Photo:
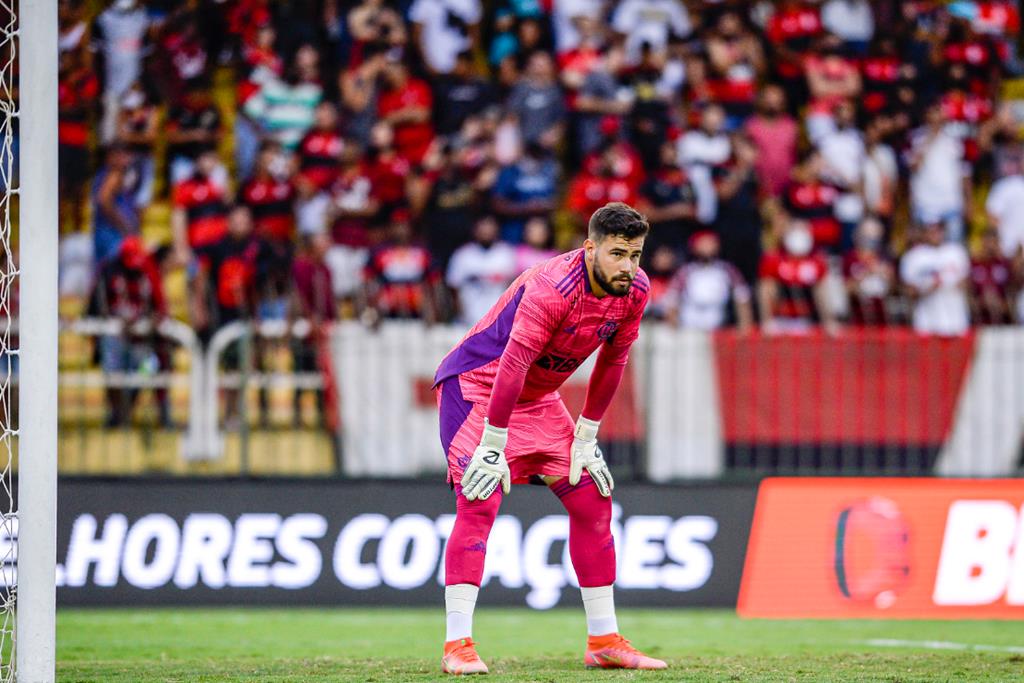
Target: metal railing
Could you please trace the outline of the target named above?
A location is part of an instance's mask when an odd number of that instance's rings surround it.
[[[266,370],[250,362],[253,340],[308,339],[313,331],[308,321],[235,322],[218,329],[205,345],[187,324],[169,318],[155,326],[147,319],[126,327],[122,320],[110,318],[86,318],[63,322],[62,345],[70,348],[63,356],[60,378],[61,408],[61,466],[64,473],[95,474],[186,473],[252,474],[252,450],[272,450],[275,446],[260,437],[272,432],[279,442],[283,429],[258,424],[256,429],[245,420],[229,425],[220,416],[232,409],[244,415],[248,389],[280,388],[322,393],[326,385],[320,372],[287,372]],[[138,368],[109,372],[96,362],[95,349],[104,336],[127,340],[151,352],[160,344],[172,344],[170,367],[154,369],[155,361]],[[139,395],[152,395],[163,391],[162,401],[170,403],[170,420],[155,420]],[[113,408],[108,390],[120,390],[127,418],[123,424],[109,426]],[[224,369],[224,354],[236,348],[247,360],[229,372]],[[225,457],[225,442],[230,438],[241,443],[230,459]],[[334,455],[316,473],[330,473],[336,469]],[[334,439],[319,432],[319,442],[331,443]]]

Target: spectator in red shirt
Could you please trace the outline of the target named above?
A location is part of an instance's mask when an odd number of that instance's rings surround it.
[[[326,255],[331,247],[331,239],[325,232],[309,236],[304,247],[296,257],[291,270],[293,289],[293,311],[296,316],[310,320],[314,327],[333,321],[337,318],[337,309],[332,281],[331,270],[326,261]]]
[[[1020,266],[1004,256],[1001,249],[998,231],[989,227],[983,232],[979,253],[972,259],[969,280],[969,299],[974,323],[982,325],[1009,325],[1017,322],[1013,303],[1020,289]]]
[[[843,103],[858,97],[862,88],[861,76],[857,63],[844,55],[841,41],[834,36],[827,36],[820,40],[816,50],[805,57],[803,62],[811,100],[806,118],[806,125],[809,138],[816,144],[825,136],[835,129],[834,110]]]
[[[727,115],[727,130],[736,130],[753,111],[757,92],[757,80],[764,70],[764,58],[761,42],[745,27],[740,14],[734,11],[726,11],[719,16],[707,39],[706,46],[709,62],[708,84],[712,97],[724,107]]]
[[[175,186],[173,192],[171,223],[175,250],[181,263],[186,264],[191,261],[192,250],[208,246],[222,239],[228,231],[228,212],[226,188],[214,180],[213,175],[220,163],[215,152],[206,151],[198,158],[192,175]]]
[[[325,101],[318,104],[314,112],[314,125],[298,145],[299,171],[298,182],[304,186],[303,194],[311,194],[328,188],[337,176],[337,167],[345,142],[340,132],[337,108],[331,101]]]
[[[973,3],[977,10],[972,22],[975,30],[980,34],[990,36],[994,43],[998,54],[1011,74],[1019,76],[1023,68],[1016,50],[1016,44],[1020,31],[1020,16],[1017,2],[1006,0],[995,0],[993,1],[977,1]]]
[[[572,181],[568,190],[568,207],[577,226],[581,231],[585,229],[591,215],[599,208],[609,202],[622,202],[632,205],[636,203],[638,196],[637,182],[630,176],[631,164],[628,156],[616,144],[608,144],[592,163],[585,163],[583,168]]]
[[[814,242],[810,226],[806,221],[792,219],[786,227],[779,246],[765,253],[761,260],[757,293],[762,329],[767,333],[806,332],[816,323],[821,323],[830,334],[836,331],[836,323],[830,307],[825,289],[825,280],[828,268],[824,256],[819,252],[814,252]]]
[[[180,93],[184,93],[193,88],[204,88],[209,86],[210,61],[198,27],[198,17],[195,12],[186,10],[175,14],[163,27],[159,49],[155,51],[158,87],[165,93],[165,99],[171,100]]]
[[[556,57],[560,80],[570,94],[580,88],[588,75],[598,68],[603,55],[607,55],[610,44],[603,25],[595,18],[584,14],[580,14],[570,19],[579,39],[573,46],[566,49],[559,48]],[[619,54],[615,57],[621,61],[624,57],[623,47],[619,46]]]
[[[834,205],[841,193],[839,188],[822,180],[823,163],[819,152],[815,150],[810,152],[791,174],[791,180],[783,195],[783,206],[789,216],[808,223],[815,246],[835,250],[840,242],[840,225],[834,214]]]
[[[871,114],[888,111],[896,102],[895,92],[899,83],[901,70],[905,68],[903,61],[900,57],[895,39],[890,36],[884,36],[873,42],[869,48],[869,53],[860,63],[863,92],[861,103],[865,111]]]
[[[331,278],[331,270],[326,261],[326,255],[331,246],[330,237],[325,233],[310,235],[291,268],[292,296],[292,315],[310,321],[312,328],[311,338],[293,339],[291,346],[296,372],[320,372],[322,367],[319,361],[324,352],[327,326],[337,319],[337,302],[333,293],[334,288]],[[302,391],[298,389],[293,394],[293,413],[296,426],[302,422]],[[315,392],[318,419],[323,423],[326,409],[325,391],[319,390]]]
[[[361,161],[358,148],[350,144],[343,152],[339,176],[330,189],[326,217],[326,223],[332,244],[326,256],[327,263],[331,270],[335,298],[353,298],[362,287],[363,270],[369,255],[371,222],[381,211],[381,203],[367,166]]]
[[[962,19],[954,19],[948,26],[948,31],[944,36],[941,28],[932,44],[933,48],[932,59],[934,63],[947,65],[960,64],[965,67],[968,86],[972,92],[981,95],[992,93],[998,78],[1000,67],[1000,59],[991,40],[976,33],[969,21]]]
[[[282,261],[269,243],[254,234],[252,215],[249,208],[239,203],[229,211],[227,232],[222,239],[198,249],[196,253],[199,266],[194,288],[193,313],[195,326],[202,336],[208,336],[224,325],[236,320],[253,318],[272,291],[268,291],[267,284],[280,277],[287,282],[291,264]]]
[[[429,251],[415,240],[408,209],[397,209],[390,215],[389,239],[371,252],[365,274],[369,319],[422,319],[428,323],[434,322],[436,316],[435,289],[438,277],[431,265],[431,257]]]
[[[154,351],[154,328],[167,314],[159,268],[139,237],[132,235],[123,240],[115,258],[108,260],[100,270],[89,308],[92,315],[118,319],[124,326],[120,334],[102,336],[99,341],[101,365],[105,373],[130,373],[147,369],[154,372],[159,364]],[[123,426],[130,417],[138,393],[137,389],[128,390],[111,386],[106,391],[108,409],[107,426]],[[164,394],[160,409],[162,422],[169,423],[166,396]],[[149,329],[140,329],[136,325],[149,322]]]
[[[209,91],[202,87],[196,87],[185,94],[178,105],[169,110],[166,124],[170,181],[172,185],[180,182],[191,175],[199,155],[216,149],[222,134],[221,117]],[[216,171],[218,181],[226,186],[227,180],[227,172],[222,168]]]
[[[823,32],[818,5],[800,0],[782,0],[769,20],[766,30],[767,38],[775,57],[774,62],[776,73],[786,91],[788,101],[792,111],[798,111],[805,101],[807,92],[802,64],[804,55],[809,49],[812,41]]]
[[[394,128],[394,144],[398,155],[413,164],[419,164],[425,155],[434,137],[432,118],[433,97],[429,86],[425,81],[410,76],[408,65],[396,60],[389,63],[384,72],[385,89],[380,95],[378,105],[378,113],[382,120]]]
[[[260,30],[271,23],[272,14],[269,0],[236,0],[229,11],[227,16],[229,32],[238,37],[244,49],[257,44]]]
[[[239,200],[251,210],[256,234],[262,238],[287,244],[293,238],[295,223],[294,210],[293,206],[296,194],[295,187],[288,177],[288,165],[280,146],[274,142],[265,142],[259,154],[254,175],[243,185],[239,194]]]
[[[645,260],[645,266],[652,262],[655,249],[660,246],[665,246],[678,254],[682,254],[690,237],[697,230],[696,211],[696,194],[686,173],[678,166],[676,144],[673,139],[663,142],[661,149],[661,163],[658,168],[652,169],[647,179],[640,187],[638,208],[647,218],[650,224],[650,232],[647,239],[645,252],[653,255]]]
[[[964,158],[970,162],[976,162],[979,157],[978,135],[981,125],[994,115],[994,102],[988,95],[971,91],[966,69],[963,64],[952,64],[949,68],[946,78],[947,89],[940,99],[940,105],[948,123],[946,128],[964,141]]]
[[[274,281],[288,280],[289,264],[281,261],[272,246],[254,234],[252,215],[247,206],[240,204],[233,207],[229,213],[227,232],[222,239],[197,249],[199,266],[193,292],[193,324],[201,339],[207,341],[220,328],[236,320],[252,320],[270,296],[279,294],[270,287]],[[227,368],[237,370],[242,360],[240,342],[229,347],[223,359]],[[239,391],[226,391],[227,418],[233,421],[237,416]],[[257,344],[251,360],[259,362],[266,354],[266,345]],[[266,407],[267,399],[265,394],[260,397],[261,406]]]
[[[372,183],[373,195],[383,208],[392,209],[405,203],[412,167],[410,160],[399,153],[394,129],[387,122],[380,122],[373,127],[370,136],[371,142],[365,154],[366,172]]]
[[[99,92],[99,81],[93,72],[83,63],[81,50],[61,52],[58,91],[58,140],[59,158],[58,169],[59,197],[67,203],[67,208],[72,220],[71,225],[73,232],[79,232],[84,224],[84,193],[91,169],[88,144],[89,136],[89,117],[98,100]]]
[[[885,252],[884,240],[885,228],[878,219],[869,217],[862,221],[854,236],[854,248],[843,256],[843,274],[849,299],[850,323],[863,326],[883,326],[892,322],[887,307],[887,299],[893,293],[896,277],[894,264]]]

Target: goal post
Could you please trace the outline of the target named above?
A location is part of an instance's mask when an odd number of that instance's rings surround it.
[[[18,0],[0,0],[17,13],[18,121],[19,148],[18,221],[20,283],[18,363],[18,481],[17,512],[18,528],[15,649],[17,683],[53,683],[55,676],[55,599],[57,452],[58,293],[57,286],[58,240],[58,187],[57,104],[58,72],[58,3],[54,0]],[[6,249],[10,249],[10,220],[8,203],[4,239]]]

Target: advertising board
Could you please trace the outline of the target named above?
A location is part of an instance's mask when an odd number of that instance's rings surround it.
[[[904,479],[872,478],[775,478],[761,482],[737,607],[741,616],[779,618],[1024,618],[1024,480]]]
[[[440,481],[344,482],[325,480],[225,481],[209,480],[73,480],[61,481],[58,523],[58,600],[61,605],[176,604],[439,605],[442,599],[444,546],[454,521],[454,495]],[[619,604],[659,606],[734,606],[755,494],[750,486],[680,486],[622,485],[615,490],[613,530],[618,552],[617,596]],[[539,609],[580,604],[567,547],[568,519],[556,497],[543,487],[522,486],[505,499],[489,540],[481,604],[528,605]]]

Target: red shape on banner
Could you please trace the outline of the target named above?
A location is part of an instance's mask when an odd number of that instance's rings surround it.
[[[765,336],[758,334],[743,336],[727,330],[715,335],[715,357],[724,435],[727,442],[755,444],[803,443],[934,444],[942,442],[951,430],[955,409],[974,346],[974,335],[954,338],[924,337],[906,329],[850,329],[835,338],[822,334]]]
[[[760,485],[736,610],[743,617],[778,618],[1024,618],[1024,534],[1019,531],[1024,521],[1024,480],[983,480],[908,478],[801,478],[767,478]]]

